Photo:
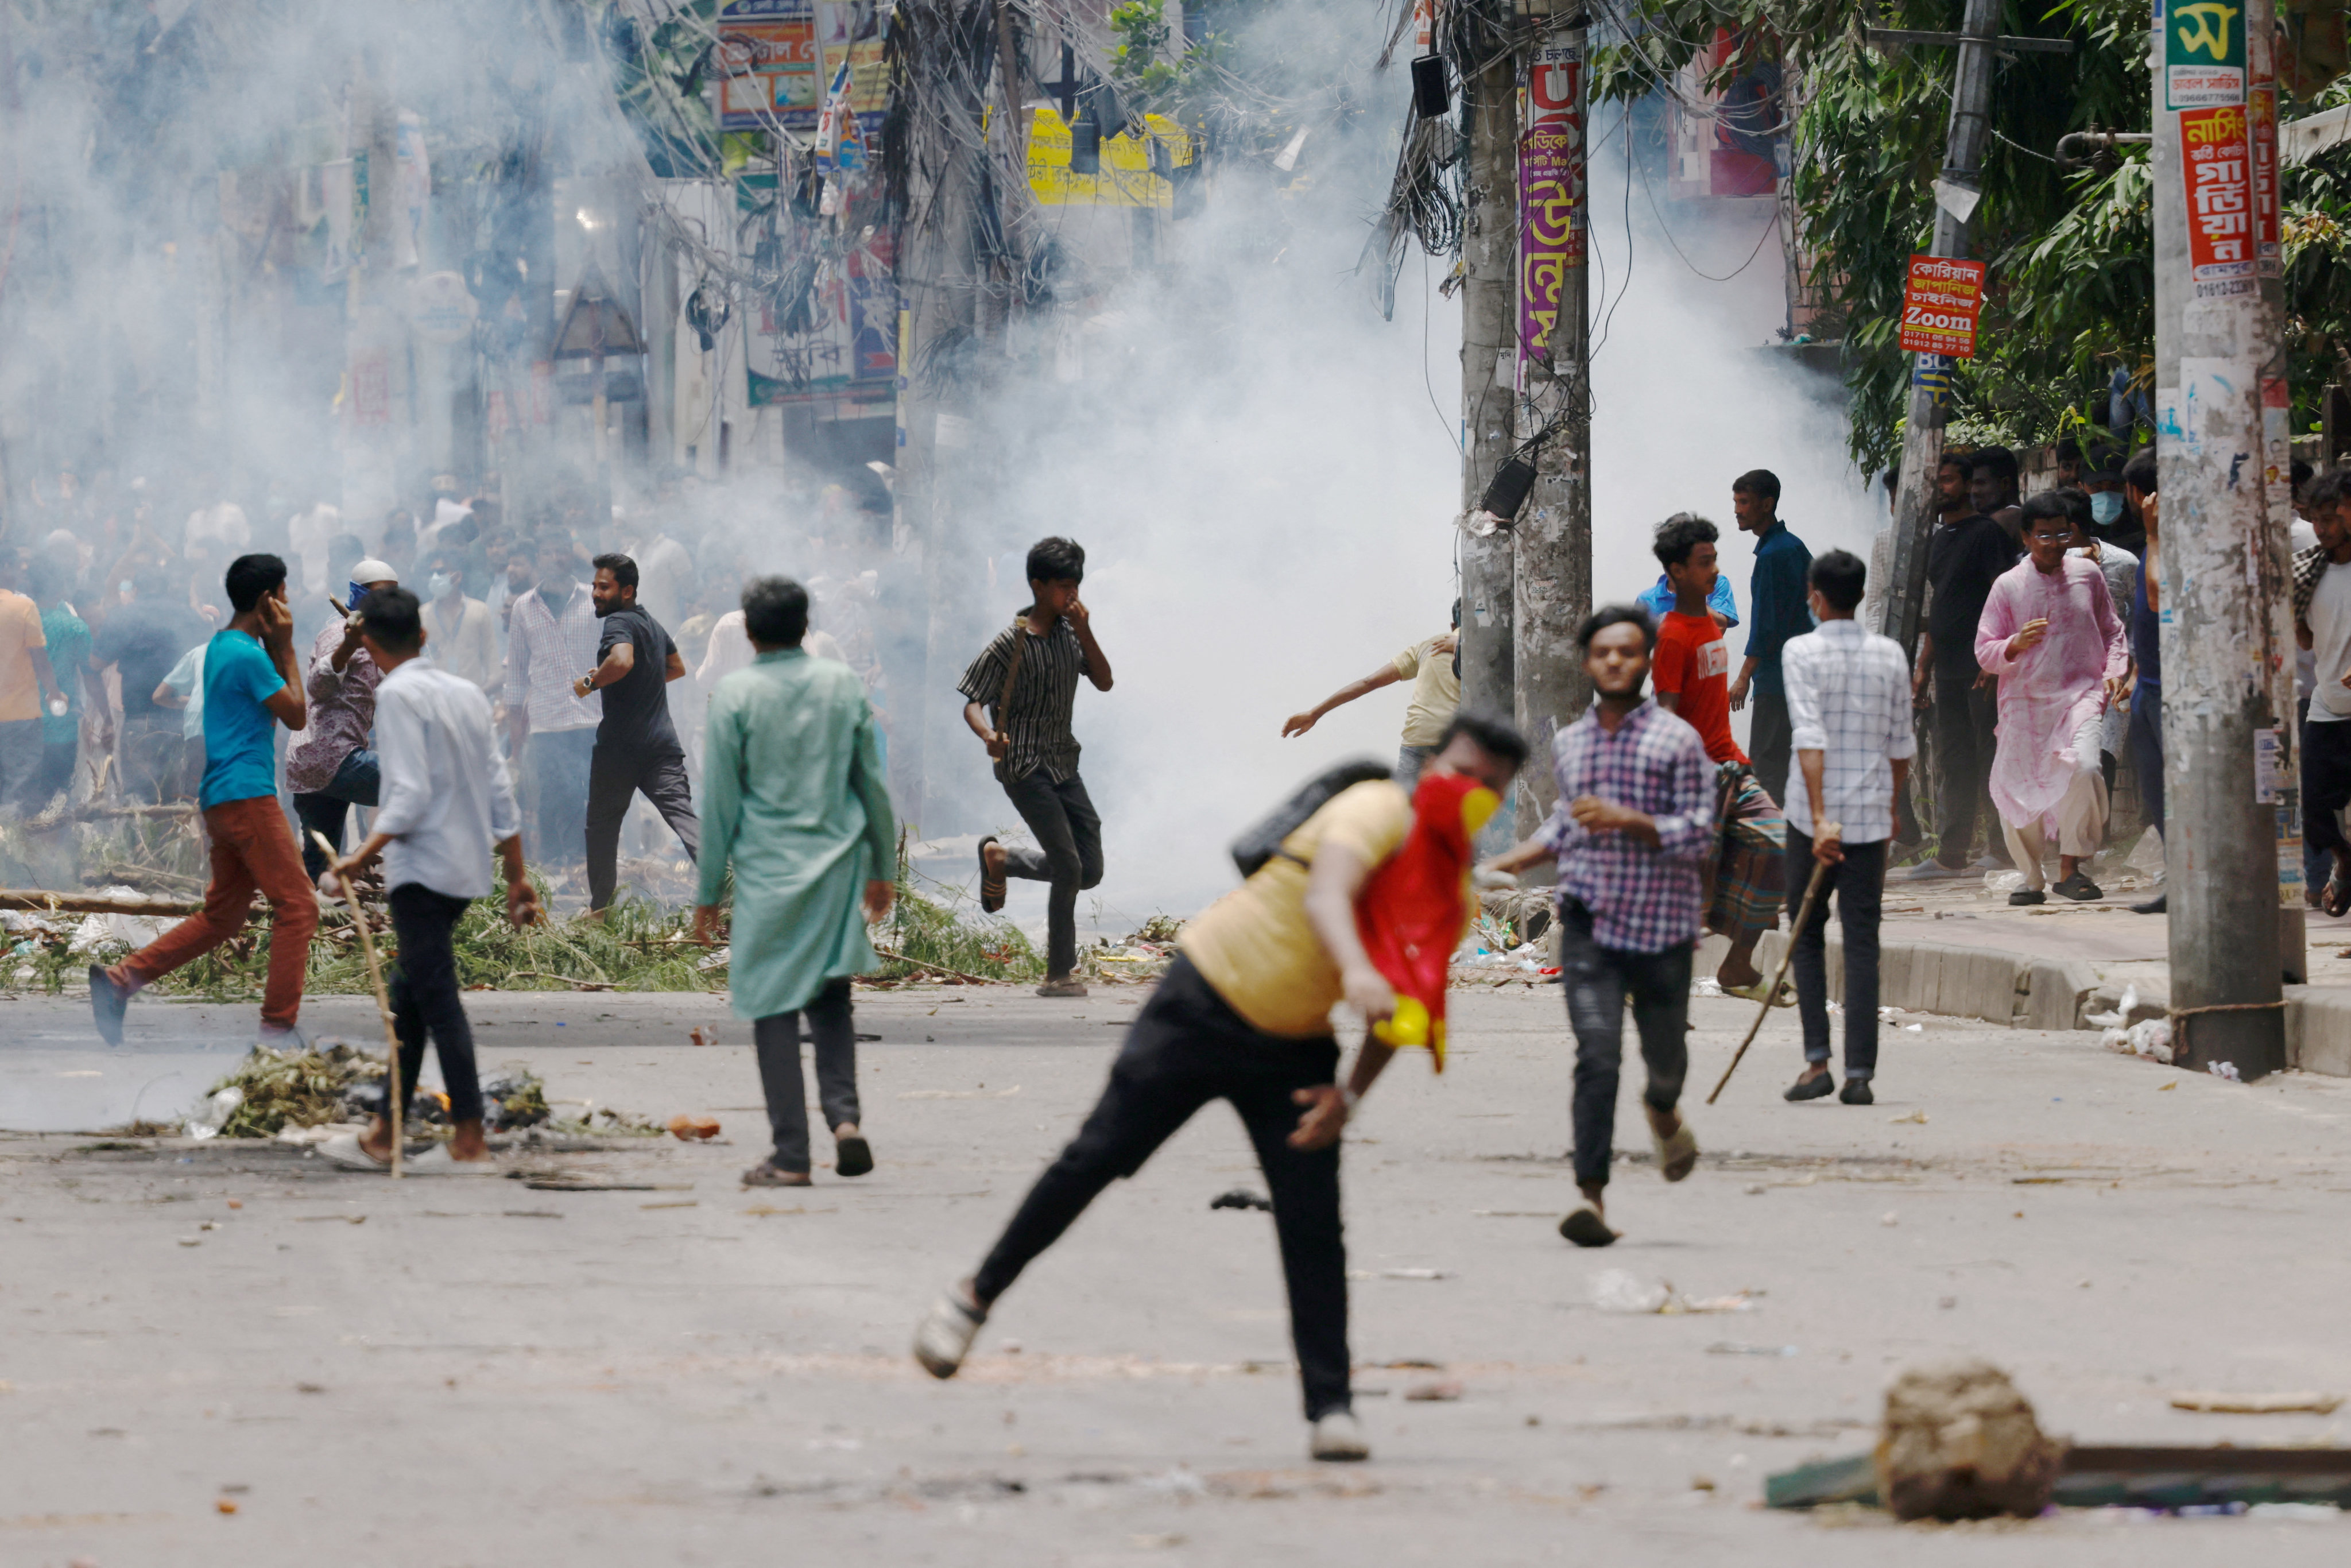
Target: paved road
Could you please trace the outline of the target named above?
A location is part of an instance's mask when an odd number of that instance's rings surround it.
[[[2351,1082],[2295,1077],[2234,1086],[2104,1053],[2091,1034],[2035,1035],[1932,1018],[1891,1038],[1877,1106],[1781,1103],[1795,1052],[1779,1024],[1718,1107],[1695,1113],[1708,1155],[1687,1185],[1659,1184],[1639,1143],[1618,1167],[1616,1249],[1577,1254],[1552,1233],[1573,1186],[1562,1156],[1569,1059],[1552,990],[1461,995],[1452,1068],[1439,1080],[1407,1058],[1367,1104],[1346,1164],[1356,1353],[1375,1459],[1351,1469],[1306,1463],[1269,1220],[1207,1202],[1257,1178],[1235,1121],[1213,1109],[1101,1204],[1001,1306],[964,1378],[935,1385],[904,1354],[915,1313],[976,1253],[1093,1095],[1134,991],[1071,1003],[946,988],[862,1000],[872,1176],[799,1194],[742,1193],[735,1174],[762,1152],[746,1029],[725,1023],[717,1050],[684,1042],[714,998],[476,996],[486,1060],[529,1061],[560,1099],[720,1116],[724,1147],[660,1143],[535,1158],[654,1189],[559,1193],[485,1179],[384,1183],[271,1145],[100,1150],[58,1134],[0,1139],[0,1563],[716,1564],[806,1558],[897,1564],[1731,1563],[2045,1564],[2342,1562],[2351,1525],[2237,1520],[2122,1524],[2093,1515],[1949,1531],[1758,1511],[1761,1476],[1809,1456],[1865,1448],[1891,1372],[1952,1351],[1987,1354],[2012,1370],[2054,1430],[2104,1441],[2346,1440],[2338,1420],[2176,1414],[2164,1396],[2177,1387],[2351,1390],[2345,1221],[2351,1214]],[[89,1048],[74,1003],[0,1003],[0,1062],[131,1060]],[[1747,1312],[1626,1316],[1593,1304],[1605,1270],[1700,1298],[1750,1292]],[[228,1010],[154,1005],[134,1017],[134,1047],[236,1031]],[[1703,1092],[1728,1059],[1744,1008],[1700,1002],[1692,1079]],[[364,1006],[326,1001],[308,1022],[365,1039]],[[1407,1402],[1415,1385],[1458,1379],[1458,1402]]]

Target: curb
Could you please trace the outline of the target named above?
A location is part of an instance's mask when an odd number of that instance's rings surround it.
[[[1884,941],[1881,946],[1879,1003],[1904,1010],[1967,1018],[2030,1030],[2095,1030],[2086,1015],[2113,1009],[2118,1003],[2122,982],[2107,980],[2091,960],[2039,957],[2001,949],[1919,941]],[[2351,988],[2302,985],[2284,987],[2287,1067],[2326,1075],[2351,1077]],[[2164,1015],[2168,1000],[2165,981],[2138,973],[2148,966],[2134,962],[2131,980],[2141,995],[2128,1022]],[[1789,932],[1766,931],[1756,948],[1756,963],[1767,975],[1774,971],[1789,941]],[[1842,939],[1833,923],[1826,936],[1827,975],[1832,995],[1843,988]]]

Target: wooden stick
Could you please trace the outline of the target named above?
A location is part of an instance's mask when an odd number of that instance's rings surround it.
[[[166,899],[132,899],[38,890],[0,889],[0,908],[46,913],[98,914],[119,914],[139,915],[183,916],[199,913],[202,904]]]
[[[1713,1104],[1729,1080],[1768,1016],[1792,961],[1795,942],[1808,925],[1822,891],[1828,863],[1816,860],[1801,909],[1777,969],[1765,988],[1763,1001],[1758,1016],[1721,1078],[1705,1102],[1709,1105]]]
[[[387,1042],[387,1115],[392,1140],[391,1176],[395,1180],[402,1176],[403,1106],[400,1082],[399,1045],[387,991],[370,928],[350,880],[339,874],[336,879],[357,928],[366,966],[369,971]],[[331,865],[340,858],[333,845],[319,832],[313,829],[311,836]]]
[[[967,974],[942,966],[914,958],[876,945],[875,949],[878,956],[887,960],[903,963],[920,968],[952,977],[967,983],[977,984],[1003,983]]]

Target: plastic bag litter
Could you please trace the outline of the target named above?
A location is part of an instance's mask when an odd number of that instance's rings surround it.
[[[1999,872],[1985,873],[1984,886],[1989,893],[2004,893],[2021,890],[2024,884],[2024,875],[2021,871],[2011,870]]]
[[[2117,1053],[2137,1055],[2168,1065],[2173,1062],[2172,1028],[2169,1019],[2147,1019],[2125,1029],[2107,1026],[2102,1036],[2102,1044]],[[2136,1000],[2126,992],[2126,998]]]
[[[1681,1296],[1669,1281],[1646,1282],[1624,1269],[1609,1269],[1593,1275],[1590,1283],[1592,1304],[1599,1311],[1636,1315],[1676,1315],[1752,1311],[1753,1303],[1750,1292],[1742,1291],[1723,1297],[1694,1298]]]
[[[2207,1070],[2211,1076],[2231,1082],[2241,1082],[2240,1071],[2233,1062],[2223,1061],[2208,1061]]]
[[[195,1113],[189,1117],[185,1125],[186,1135],[198,1139],[215,1138],[245,1099],[244,1091],[235,1086],[220,1088],[205,1099]]]
[[[2126,1028],[2131,1013],[2138,1004],[2139,997],[2135,985],[2126,985],[2120,997],[2115,1011],[2087,1014],[2085,1021],[2102,1030],[2120,1030]]]

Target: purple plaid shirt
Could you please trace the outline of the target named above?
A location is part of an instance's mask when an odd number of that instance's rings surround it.
[[[1694,727],[1646,699],[1609,733],[1598,723],[1597,705],[1555,737],[1553,763],[1558,789],[1557,805],[1536,836],[1558,856],[1560,895],[1580,900],[1593,912],[1594,942],[1604,948],[1642,953],[1660,951],[1698,936],[1704,912],[1701,869],[1717,841],[1715,770]],[[1660,840],[1655,849],[1623,832],[1588,832],[1569,815],[1569,804],[1584,794],[1652,816]]]

